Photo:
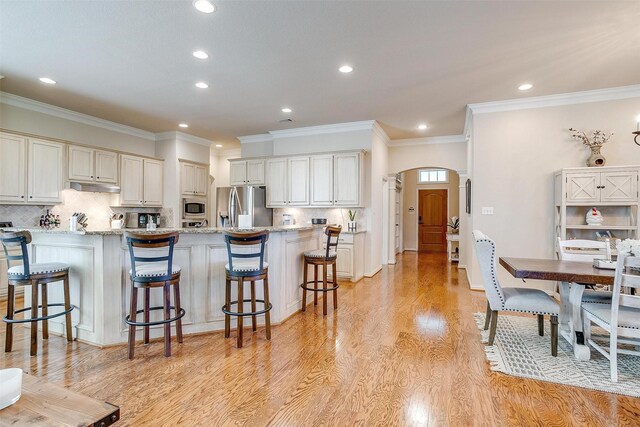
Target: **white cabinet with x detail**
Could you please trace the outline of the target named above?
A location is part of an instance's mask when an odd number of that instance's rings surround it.
[[[637,194],[638,174],[637,170],[622,170],[618,171],[603,171],[584,173],[566,173],[566,203],[588,203],[611,202],[627,202],[637,200]]]

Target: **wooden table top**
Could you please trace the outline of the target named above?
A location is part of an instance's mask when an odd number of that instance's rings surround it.
[[[499,263],[516,278],[547,280],[591,284],[613,285],[614,281],[615,270],[602,269],[598,269],[592,266],[592,264],[584,262],[543,259],[516,258],[510,257],[499,257]]]
[[[83,395],[51,383],[36,378],[28,374],[23,374],[22,383],[22,394],[18,402],[0,411],[0,426],[15,426],[19,425],[40,426],[86,426],[107,427],[120,419],[119,407]]]

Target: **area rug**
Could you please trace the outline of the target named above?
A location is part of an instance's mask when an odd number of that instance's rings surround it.
[[[640,397],[640,356],[618,355],[618,367],[619,373],[618,384],[610,380],[609,361],[596,350],[591,347],[591,358],[588,362],[575,360],[570,344],[560,335],[558,342],[558,357],[551,356],[549,322],[545,320],[545,334],[542,338],[538,334],[537,320],[535,316],[512,316],[499,314],[494,346],[484,346],[491,370],[519,377],[528,378],[624,395]],[[474,317],[481,334],[483,343],[488,343],[489,330],[484,331],[485,313],[475,313]]]

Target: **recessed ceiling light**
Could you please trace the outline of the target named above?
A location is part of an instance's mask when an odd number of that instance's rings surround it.
[[[350,73],[353,71],[353,67],[348,65],[344,65],[339,68],[339,70],[340,72],[345,73]]]
[[[215,144],[216,148],[221,148],[224,146],[221,144],[216,144],[216,146]]]
[[[517,88],[521,91],[526,91],[532,88],[533,86],[533,85],[529,83],[525,83],[523,84],[522,84]]]
[[[186,123],[181,123],[180,122],[179,127],[183,128],[187,128],[190,126]]]
[[[205,89],[209,87],[207,83],[202,82],[198,82],[194,85],[197,87],[203,89]]]
[[[284,113],[291,113],[292,111],[292,109],[287,107],[284,108],[283,107],[281,111]]]
[[[39,78],[40,81],[47,84],[56,84],[56,81],[50,78],[46,77],[43,77]]]
[[[199,50],[193,52],[193,56],[199,59],[207,59],[209,56],[206,52]]]
[[[206,13],[212,13],[214,12],[216,8],[215,8],[214,4],[207,0],[195,0],[193,3],[194,7],[201,12]]]
[[[423,123],[422,123],[418,125],[418,129],[421,130],[426,130],[428,128],[427,124]]]

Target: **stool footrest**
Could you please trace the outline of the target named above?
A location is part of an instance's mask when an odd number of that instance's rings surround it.
[[[228,311],[226,304],[222,306],[222,310],[224,314],[243,317],[246,316],[252,316],[257,315],[264,314],[270,311],[274,306],[269,302],[269,306],[262,310],[257,311],[253,312],[243,312],[243,313]],[[237,305],[239,301],[235,300],[236,301],[231,301],[229,305]],[[260,303],[265,304],[265,301],[257,299],[255,301]],[[244,299],[243,302],[252,302],[252,299]]]
[[[39,317],[27,319],[8,319],[6,316],[1,319],[6,323],[29,323],[46,320],[69,314],[72,310],[78,308],[74,305],[70,305],[70,308],[65,310],[61,312],[50,315]],[[63,303],[54,303],[50,304],[47,304],[46,307],[63,307],[66,305]],[[23,312],[30,311],[32,307],[27,307],[22,309],[14,311],[14,315]],[[38,305],[37,308],[39,309],[43,308],[43,305]]]
[[[176,321],[184,317],[186,313],[184,309],[181,308],[177,316],[169,319],[165,319],[157,321],[145,322],[132,322],[130,319],[130,315],[125,316],[125,323],[132,326],[150,326],[166,324],[172,322]],[[164,306],[155,306],[149,308],[149,311],[158,310],[164,310]],[[144,313],[144,309],[136,310],[136,314]],[[169,306],[170,310],[175,310],[175,306]]]
[[[316,283],[313,281],[309,281],[300,285],[301,288],[309,291],[320,292],[327,292],[336,290],[339,288],[339,284],[336,283],[334,287],[323,289],[325,288],[311,288],[305,285]],[[327,282],[327,284],[333,284],[333,282]],[[322,282],[318,282],[318,284],[324,283]]]

